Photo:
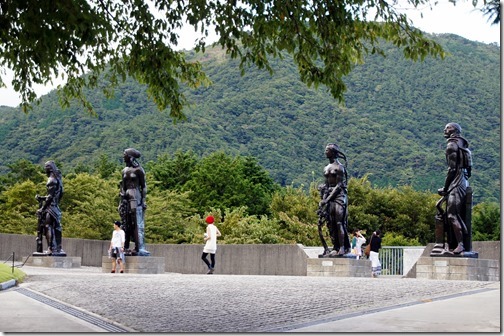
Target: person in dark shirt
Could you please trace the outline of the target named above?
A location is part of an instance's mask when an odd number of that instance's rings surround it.
[[[370,252],[369,259],[371,260],[372,266],[372,276],[373,278],[378,277],[381,273],[381,264],[379,258],[379,251],[381,248],[381,232],[379,229],[374,232],[373,233],[370,239]]]

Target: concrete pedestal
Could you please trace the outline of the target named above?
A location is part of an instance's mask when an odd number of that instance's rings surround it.
[[[422,257],[417,261],[416,268],[416,278],[423,279],[448,280],[468,280],[491,281],[500,281],[499,266],[499,261],[487,259],[463,258],[437,257]]]
[[[31,266],[35,266],[57,268],[77,268],[81,267],[81,257],[71,257],[65,256],[67,257],[55,256],[30,256],[24,265]]]
[[[165,272],[165,257],[138,256],[126,256],[124,266],[125,273],[150,274],[161,274]],[[102,256],[102,272],[106,273],[110,273],[112,269],[112,260],[114,259],[109,259],[108,256]],[[117,264],[116,271],[118,273],[120,268]]]
[[[371,260],[361,259],[357,260],[353,258],[319,258],[317,259],[311,258],[307,260],[307,276],[318,276],[341,277],[371,277]]]

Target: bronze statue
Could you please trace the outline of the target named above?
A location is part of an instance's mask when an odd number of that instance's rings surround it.
[[[39,208],[37,211],[38,222],[37,233],[37,251],[34,255],[67,256],[62,247],[62,240],[61,211],[59,207],[59,203],[63,195],[63,186],[62,175],[53,160],[45,163],[45,171],[48,177],[46,185],[47,191],[47,196],[42,196],[36,195],[36,198],[39,202]],[[48,247],[47,252],[43,252],[43,245],[42,240],[45,235]]]
[[[443,197],[436,204],[437,211],[435,229],[435,245],[430,256],[443,255],[460,255],[461,253],[466,257],[466,253],[462,252],[471,250],[471,239],[470,216],[472,205],[472,192],[467,179],[471,177],[472,159],[468,141],[461,136],[462,129],[460,125],[456,123],[448,123],[444,129],[444,136],[447,140],[447,146],[445,152],[448,170],[443,188],[438,189],[438,194]]]
[[[346,157],[336,144],[328,144],[325,149],[325,153],[330,162],[324,169],[325,183],[319,186],[321,197],[318,213],[319,217],[319,234],[324,246],[324,252],[323,256],[342,256],[350,252],[350,242],[348,234],[347,222],[348,216],[347,175],[346,167],[340,163],[338,159],[342,158],[346,161]],[[333,245],[333,249],[330,253],[321,231],[322,222],[327,222],[329,233]]]
[[[129,148],[124,151],[123,157],[126,166],[122,171],[122,180],[120,184],[120,196],[121,200],[118,209],[121,218],[122,228],[125,232],[125,254],[130,255],[147,256],[151,254],[145,249],[144,240],[144,231],[145,227],[144,218],[144,212],[146,208],[146,199],[147,189],[145,172],[137,160],[142,155],[139,151],[133,148]],[[132,237],[135,244],[135,248],[132,252],[129,247]]]

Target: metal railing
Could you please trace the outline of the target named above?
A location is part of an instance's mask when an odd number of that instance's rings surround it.
[[[5,265],[10,260],[12,260],[12,273],[14,273],[14,267],[18,267],[19,268],[23,267],[30,257],[31,256],[27,256],[25,260],[22,264],[15,265],[15,252],[12,252],[12,253],[8,259],[4,261]]]
[[[403,275],[403,260],[404,262],[403,253],[404,249],[401,247],[391,247],[387,246],[381,248],[379,255],[379,259],[382,265],[381,275]]]
[[[382,265],[381,275],[405,275],[406,271],[407,273],[415,260],[415,256],[411,256],[407,261],[404,254],[405,250],[416,250],[420,252],[426,247],[391,246],[382,246],[379,253],[379,259]]]

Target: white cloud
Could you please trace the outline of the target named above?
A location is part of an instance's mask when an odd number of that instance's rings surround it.
[[[473,41],[488,43],[496,43],[500,44],[501,29],[500,25],[492,25],[488,20],[488,16],[484,16],[480,10],[472,5],[472,1],[457,1],[456,5],[446,0],[443,0],[431,9],[427,7],[420,10],[416,9],[404,9],[403,11],[413,22],[416,27],[427,33],[452,33],[463,37]]]

